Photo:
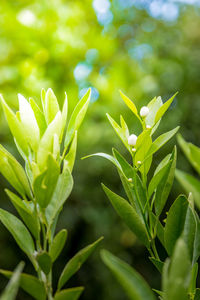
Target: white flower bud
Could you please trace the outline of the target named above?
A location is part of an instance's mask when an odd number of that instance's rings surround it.
[[[141,165],[141,161],[137,161],[137,165]]]
[[[133,147],[132,150],[132,152],[136,152],[136,148]]]
[[[147,106],[143,106],[140,111],[140,116],[142,117],[146,117],[147,116],[149,112],[149,108]]]
[[[135,134],[131,134],[128,138],[128,144],[132,146],[135,146],[137,141],[137,136]]]
[[[150,125],[146,125],[146,129],[151,129],[151,126]]]
[[[132,178],[129,178],[128,181],[131,182],[133,181]]]

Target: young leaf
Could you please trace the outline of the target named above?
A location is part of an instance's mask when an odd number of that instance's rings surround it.
[[[159,124],[159,122],[158,121],[155,126],[155,118],[157,112],[162,105],[163,104],[162,101],[161,97],[154,97],[149,103],[147,106],[149,108],[149,112],[145,119],[145,124],[151,127],[152,127],[151,134],[153,134],[157,128]]]
[[[0,209],[0,220],[4,225],[10,232],[13,236],[20,248],[31,258],[35,249],[34,243],[32,238],[30,234],[24,224],[16,217],[10,213],[2,209]]]
[[[11,201],[14,206],[24,222],[27,226],[35,238],[38,239],[39,237],[39,224],[37,219],[35,215],[34,214],[22,200],[17,195],[6,189],[7,190],[5,190]]]
[[[184,195],[180,195],[175,201],[171,207],[168,213],[165,229],[164,233],[165,245],[167,251],[169,255],[172,255],[174,247],[176,243],[176,242],[181,235],[183,231],[184,228],[186,215],[188,207],[188,203],[187,199]]]
[[[102,183],[102,186],[107,196],[111,202],[114,208],[118,214],[124,221],[131,231],[133,231],[136,236],[140,239],[143,244],[147,247],[149,246],[149,242],[147,234],[146,229],[140,218],[135,210],[126,200],[114,193],[110,190],[104,185]]]
[[[60,290],[62,291],[56,293],[54,297],[54,300],[77,300],[80,296],[84,289],[83,287],[74,287],[76,288],[71,288],[63,290]]]
[[[27,196],[31,198],[31,193],[29,183],[26,175],[23,168],[13,156],[1,145],[0,146],[0,171],[2,174],[15,189],[23,196],[27,195]]]
[[[65,98],[62,110],[61,119],[62,117],[62,128],[60,138],[60,143],[62,140],[65,129],[67,121],[68,107],[68,102],[67,95],[65,92]]]
[[[53,263],[55,261],[61,252],[65,244],[67,237],[67,230],[64,229],[62,230],[57,234],[53,240],[53,241],[50,247],[49,253],[51,257]]]
[[[92,244],[89,245],[81,250],[71,259],[69,261],[66,265],[59,279],[58,286],[58,290],[60,290],[63,286],[71,277],[74,274],[79,270],[82,265],[88,258],[92,253],[103,238],[102,237],[100,238]]]
[[[0,98],[3,108],[6,118],[10,128],[11,132],[20,148],[21,148],[24,154],[28,157],[29,151],[26,134],[25,136],[24,131],[24,130],[23,126],[16,116],[10,108],[6,103],[3,98],[1,94],[0,93]]]
[[[75,160],[76,155],[77,143],[77,131],[75,131],[74,136],[71,143],[70,148],[67,154],[64,159],[64,168],[68,167],[70,171],[71,172],[72,172]]]
[[[128,138],[130,134],[129,135],[129,130],[127,125],[125,121],[126,120],[124,120],[122,115],[120,115],[120,121],[121,127],[123,131],[124,134],[127,138],[128,140]]]
[[[49,226],[52,224],[58,212],[62,207],[67,198],[70,194],[73,186],[73,179],[68,169],[65,169],[59,176],[57,183],[50,201],[45,211],[46,216]]]
[[[24,268],[24,263],[22,262],[21,261],[14,271],[12,276],[3,293],[0,297],[1,300],[14,300],[16,297],[20,280],[20,276],[23,268]]]
[[[88,89],[88,90],[84,96],[81,99],[76,106],[71,116],[68,126],[65,138],[65,142],[64,143],[66,149],[70,143],[75,131],[78,130],[84,118],[89,104],[91,93],[91,89]]]
[[[20,94],[18,94],[19,106],[19,110],[20,118],[24,131],[24,135],[26,135],[27,142],[28,142],[32,149],[32,150],[36,152],[37,150],[38,145],[40,136],[40,133],[38,125],[33,111],[28,101]]]
[[[105,250],[104,249],[101,253],[102,260],[111,271],[122,286],[124,289],[130,300],[142,300],[146,299],[150,300],[154,300],[156,299],[151,289],[141,276],[132,268],[126,263],[121,260],[109,252]]]
[[[58,137],[60,136],[61,128],[61,114],[59,111],[56,116],[52,122],[50,123],[45,132],[41,140],[40,141],[37,154],[37,162],[41,170],[45,168],[47,158],[50,152],[51,154],[53,150],[53,144],[54,136],[56,133]]]
[[[51,198],[54,192],[58,179],[60,173],[60,169],[59,165],[55,160],[51,154],[49,154],[47,160],[47,168],[38,175],[34,180],[33,184],[33,188],[37,203],[43,208],[46,208],[51,200]]]
[[[30,97],[29,102],[31,107],[34,113],[35,117],[36,120],[40,131],[40,137],[42,137],[47,127],[47,126],[46,122],[45,117],[41,110],[35,101],[31,98]]]
[[[168,140],[172,138],[177,132],[179,130],[179,126],[175,128],[174,129],[163,134],[158,137],[152,144],[147,154],[147,158],[148,157],[152,155],[156,152],[163,146],[164,146],[164,144],[168,142]]]
[[[161,274],[162,272],[164,263],[158,259],[153,258],[155,257],[151,257],[149,258],[150,260],[154,265]]]
[[[46,93],[45,98],[45,109],[44,111],[47,124],[50,124],[54,119],[56,115],[59,111],[59,105],[57,101],[57,99],[52,89],[50,88],[49,88]]]
[[[88,158],[94,156],[99,156],[105,158],[111,162],[118,168],[122,171],[121,167],[118,161],[117,160],[117,159],[110,155],[105,153],[94,153],[96,154],[92,154],[84,157],[82,159]]]
[[[48,275],[51,269],[52,265],[52,261],[50,256],[47,252],[43,251],[44,252],[38,253],[38,255],[36,257],[38,263],[42,271],[47,275]]]
[[[124,135],[124,131],[117,123],[109,114],[106,114],[109,121],[116,133],[119,137],[125,146],[128,150],[130,153],[130,147],[128,143],[128,140],[125,134]]]
[[[133,178],[133,169],[132,167],[125,159],[117,150],[113,148],[113,154],[115,158],[121,167],[121,169],[124,174],[128,179],[131,178]],[[118,168],[119,169],[120,171],[120,168]]]
[[[183,187],[186,192],[189,193],[191,192],[198,207],[200,208],[200,181],[195,178],[195,177],[180,170],[176,169],[175,174],[176,178],[180,183]]]
[[[43,283],[39,281],[36,277],[33,276],[28,274],[22,273],[20,277],[20,287],[26,292],[31,295],[34,299],[39,300],[45,300],[46,298],[46,293],[45,288]],[[6,277],[10,279],[13,273],[13,272],[8,271],[0,269],[0,273]]]
[[[134,114],[139,120],[141,122],[142,122],[137,110],[136,106],[135,105],[126,95],[121,92],[123,91],[120,91],[120,95],[122,99],[127,106]]]
[[[152,160],[152,156],[150,155],[149,157],[148,152],[152,145],[152,140],[150,136],[150,132],[149,130],[145,130],[139,136],[135,145],[136,151],[134,159],[134,163],[137,167],[137,163],[138,161],[142,162],[142,164],[139,169],[142,174],[146,175],[148,172],[151,165]],[[148,159],[145,158],[148,156]]]
[[[168,109],[173,101],[175,97],[177,94],[176,92],[172,97],[163,104],[159,109],[156,114],[155,121],[156,124],[162,117]]]

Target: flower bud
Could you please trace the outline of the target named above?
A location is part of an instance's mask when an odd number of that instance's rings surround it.
[[[132,150],[132,152],[136,152],[136,148],[133,147]]]
[[[135,146],[137,141],[137,136],[135,134],[131,134],[128,138],[128,144],[131,146]]]
[[[149,112],[149,108],[147,106],[143,106],[140,111],[140,116],[142,117],[146,117],[147,116]]]
[[[132,178],[129,178],[128,181],[131,182],[133,181]]]
[[[146,125],[146,129],[151,129],[151,126],[150,125]]]
[[[141,161],[137,161],[137,165],[141,165]]]

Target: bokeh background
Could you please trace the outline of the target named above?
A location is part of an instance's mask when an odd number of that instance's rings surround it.
[[[58,225],[58,229],[65,227],[69,230],[69,238],[60,258],[55,265],[54,273],[56,280],[66,261],[80,249],[100,236],[105,236],[101,247],[107,248],[136,268],[155,289],[160,287],[160,276],[148,260],[148,254],[144,248],[117,216],[103,192],[100,185],[102,181],[119,193],[124,194],[116,171],[110,163],[100,158],[92,158],[81,161],[81,157],[94,152],[110,152],[113,146],[120,150],[123,154],[128,155],[110,126],[105,115],[108,111],[116,120],[121,113],[129,125],[132,132],[138,133],[139,128],[136,120],[128,110],[119,96],[119,88],[126,94],[140,107],[148,102],[156,95],[161,95],[164,101],[177,91],[180,91],[174,103],[166,115],[159,132],[181,125],[181,132],[185,138],[198,145],[200,144],[200,91],[200,0],[112,0],[42,0],[38,1],[20,0],[0,0],[0,91],[13,109],[18,109],[17,93],[39,100],[41,88],[53,87],[61,106],[64,99],[64,90],[68,93],[70,112],[88,87],[92,87],[92,97],[87,116],[79,133],[79,142],[76,165],[73,173],[75,182],[74,189],[63,210]],[[120,287],[101,261],[98,250],[69,282],[69,286],[84,285],[86,289],[82,296],[81,300],[121,300],[126,298]],[[0,268],[13,270],[19,260],[24,260],[26,264],[25,271],[32,273],[32,267],[16,245],[13,239],[4,227],[0,223]],[[3,115],[0,107],[0,142],[19,158]],[[3,190],[8,185],[1,175],[0,186],[1,207],[14,211]],[[154,169],[164,155],[171,151],[176,140],[172,139],[155,157]],[[178,165],[183,169],[189,170],[189,166],[179,150]],[[176,181],[169,200],[172,201],[181,190]],[[31,299],[22,290],[18,295],[18,300]],[[1,276],[0,281],[1,290],[5,285],[6,281]],[[164,259],[166,253],[161,253]]]

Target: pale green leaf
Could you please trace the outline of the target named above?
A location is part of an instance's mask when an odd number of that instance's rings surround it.
[[[67,237],[67,230],[64,229],[60,231],[54,238],[52,243],[50,247],[49,253],[51,257],[53,263],[55,261],[61,252],[65,244]]]
[[[44,111],[47,124],[50,124],[54,119],[59,111],[59,105],[57,101],[57,99],[52,89],[50,88],[49,88],[46,93],[45,96],[45,109]]]
[[[163,104],[159,109],[156,114],[155,121],[156,124],[162,117],[168,109],[173,101],[175,97],[177,94],[176,92],[172,97]]]
[[[72,172],[75,160],[76,155],[77,143],[77,131],[75,131],[74,136],[73,138],[68,152],[64,159],[64,168],[68,167],[70,171],[71,172]]]
[[[35,117],[36,120],[40,131],[40,137],[42,137],[47,127],[47,126],[44,114],[43,113],[40,108],[35,101],[31,98],[30,97],[29,102],[31,107],[34,113]]]
[[[60,290],[62,291],[56,293],[54,299],[55,300],[77,300],[80,296],[84,289],[83,287],[74,287],[76,288],[71,288],[63,290]]]

